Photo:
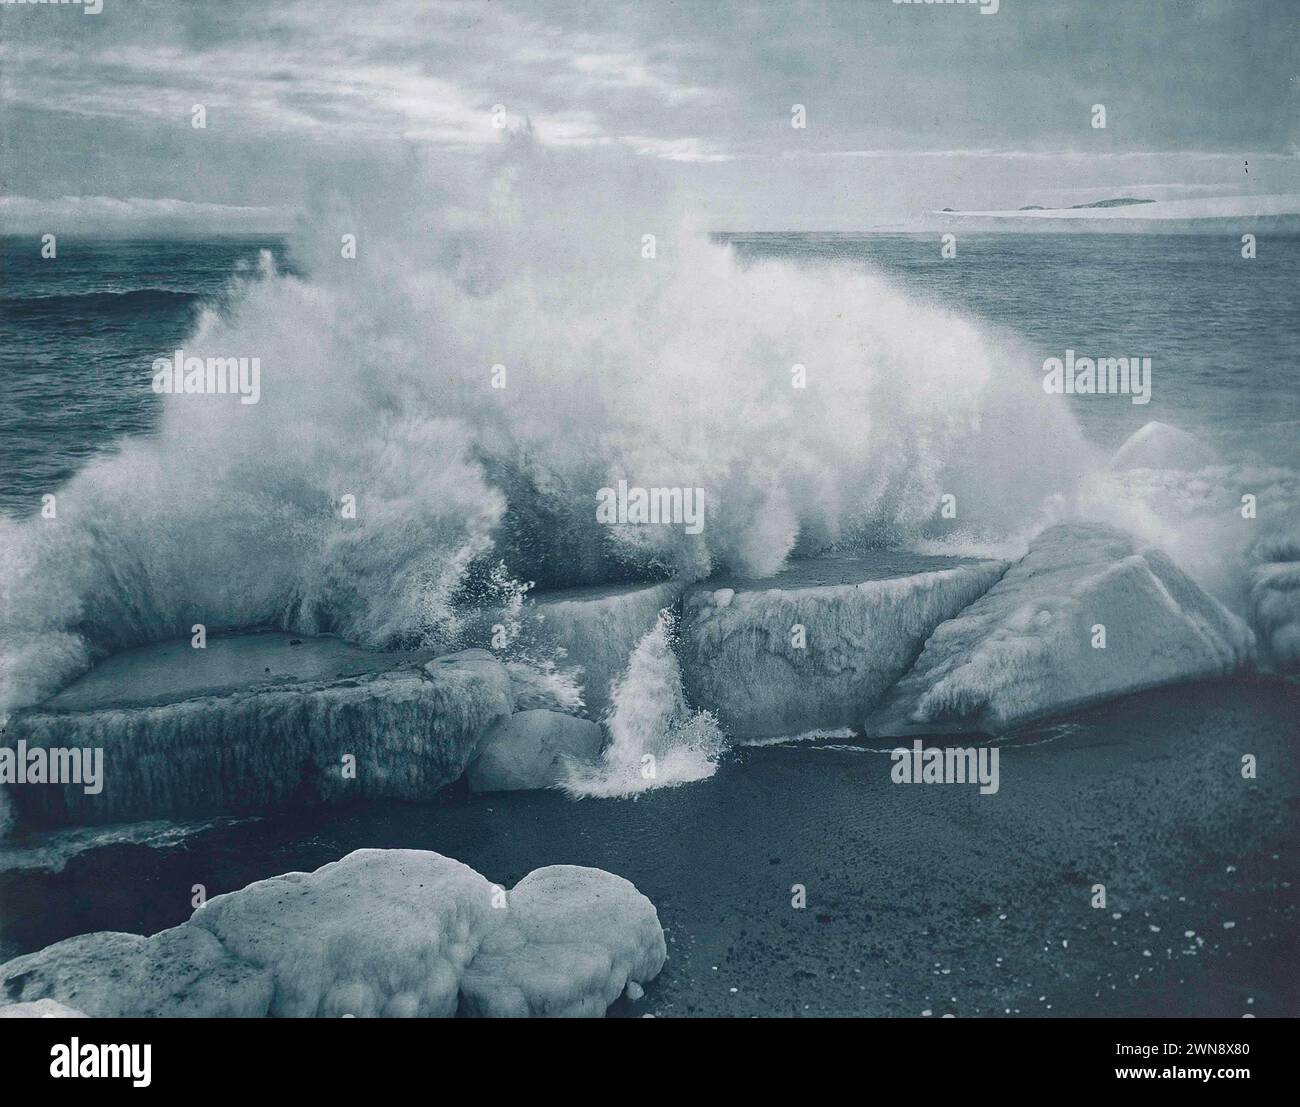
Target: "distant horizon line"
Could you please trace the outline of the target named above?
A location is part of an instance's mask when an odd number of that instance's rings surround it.
[[[958,228],[964,235],[1039,235],[1091,237],[1102,235],[1139,235],[1151,237],[1217,237],[1239,229],[1241,217],[1223,217],[1176,220],[1074,222],[1068,229],[1061,229],[1039,222],[1017,225],[1006,221],[995,226]],[[214,240],[279,241],[288,242],[295,235],[294,231],[182,231],[133,230],[129,231],[80,231],[58,232],[60,238],[76,242],[209,242]],[[923,228],[885,225],[859,228],[787,228],[717,229],[704,232],[713,240],[763,236],[808,236],[841,237],[892,236],[929,237],[942,231],[938,226]],[[1279,229],[1284,237],[1300,237],[1300,213],[1290,216],[1264,216],[1260,219],[1293,219],[1296,226]],[[0,241],[19,241],[39,237],[39,232],[0,232]]]

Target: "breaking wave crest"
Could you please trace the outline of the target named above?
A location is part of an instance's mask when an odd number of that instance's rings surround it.
[[[234,396],[165,396],[156,435],[126,440],[57,491],[57,519],[0,520],[0,712],[42,698],[106,652],[207,628],[271,625],[303,633],[331,632],[372,646],[466,644],[464,613],[475,580],[501,561],[516,579],[550,585],[776,570],[788,556],[838,543],[897,543],[933,534],[940,495],[956,495],[974,545],[1032,527],[1047,499],[1070,485],[1094,458],[1064,408],[1046,399],[1002,335],[908,296],[872,270],[743,262],[641,181],[611,183],[518,141],[485,180],[457,188],[436,174],[394,174],[381,207],[337,197],[305,223],[291,250],[301,277],[277,272],[268,257],[217,310],[205,310],[184,345],[187,355],[261,358],[261,402],[245,406]],[[704,488],[707,523],[698,535],[673,526],[608,528],[595,521],[596,491],[621,479],[642,487]],[[357,258],[341,257],[341,234],[356,234]],[[616,213],[598,199],[609,194],[633,197]],[[807,388],[792,388],[792,366],[806,366]],[[355,496],[356,518],[343,517],[342,497]]]

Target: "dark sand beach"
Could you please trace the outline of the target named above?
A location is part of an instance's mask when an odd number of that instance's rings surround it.
[[[0,872],[1,957],[11,957],[76,933],[100,929],[152,933],[189,917],[194,883],[214,895],[287,870],[309,870],[361,847],[421,848],[446,853],[509,886],[536,867],[560,862],[600,867],[626,876],[654,902],[668,937],[669,964],[638,1003],[619,1002],[612,1013],[629,1015],[1152,1016],[1295,1016],[1300,1010],[1296,949],[1297,814],[1294,745],[1300,735],[1300,683],[1262,678],[1181,686],[1140,694],[1000,742],[1000,790],[984,797],[971,785],[892,785],[888,755],[852,737],[739,748],[710,780],[624,799],[571,800],[551,791],[473,797],[455,788],[426,805],[386,804],[217,825],[159,845],[117,843],[77,853],[60,870]],[[20,837],[13,846],[38,848],[60,841],[57,835]],[[1246,752],[1257,758],[1258,778],[1244,780],[1239,767]],[[807,887],[807,909],[790,906],[795,883]],[[1106,909],[1090,906],[1096,883],[1106,885]]]

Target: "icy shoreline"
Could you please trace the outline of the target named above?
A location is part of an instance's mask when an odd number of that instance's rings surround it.
[[[564,865],[536,869],[508,891],[455,860],[425,850],[360,850],[310,873],[291,873],[261,881],[201,904],[188,922],[148,937],[107,931],[80,935],[0,965],[0,995],[17,1008],[0,1014],[47,1014],[49,1000],[62,1005],[64,1014],[110,1017],[439,1017],[599,1016],[624,993],[635,998],[666,962],[665,938],[653,905],[628,881],[598,869]]]
[[[99,794],[61,783],[6,788],[22,821],[34,826],[260,813],[288,807],[371,799],[424,800],[468,772],[477,791],[568,786],[581,777],[580,795],[616,795],[710,775],[711,754],[681,772],[678,745],[709,744],[714,715],[726,736],[744,740],[848,726],[874,733],[1000,732],[1086,704],[1163,684],[1227,675],[1249,666],[1256,652],[1252,631],[1156,549],[1099,523],[1048,527],[1014,563],[899,553],[808,559],[765,581],[711,581],[684,591],[664,584],[560,594],[535,606],[548,632],[577,647],[583,664],[573,670],[589,695],[610,709],[582,726],[487,650],[470,650],[430,660],[427,654],[375,653],[329,638],[294,638],[274,631],[214,638],[200,651],[181,640],[115,655],[42,705],[17,712],[8,722],[7,746],[104,749],[106,780]],[[664,632],[659,613],[678,609],[681,629]]]
[[[7,789],[21,820],[39,825],[254,813],[279,807],[367,798],[422,799],[461,777],[489,726],[512,715],[513,689],[505,668],[486,651],[467,651],[427,661],[420,655],[369,654],[331,639],[299,639],[276,631],[212,639],[186,667],[174,663],[184,644],[164,643],[118,654],[42,706],[15,713],[8,722],[6,744],[105,749],[105,785],[98,795],[87,795],[80,786],[55,783]],[[198,681],[192,670],[211,664],[211,678]]]
[[[1247,676],[1138,693],[1002,741],[1003,788],[983,798],[974,789],[893,785],[887,744],[835,738],[733,751],[712,778],[697,785],[649,791],[633,801],[574,802],[551,790],[480,796],[458,790],[419,804],[384,802],[289,812],[197,830],[182,843],[113,844],[83,853],[61,872],[0,872],[0,960],[35,951],[74,934],[105,930],[152,934],[187,920],[194,880],[204,880],[210,897],[290,869],[309,871],[362,847],[433,849],[509,886],[533,868],[559,861],[618,873],[654,902],[671,958],[638,1004],[616,1001],[610,1016],[879,1015],[1075,1015],[1292,1016],[1296,993],[1277,973],[1295,926],[1280,881],[1296,882],[1293,749],[1300,682]],[[1250,782],[1238,773],[1241,752],[1252,751],[1269,770]],[[790,906],[793,883],[808,887],[807,910]],[[1096,881],[1108,886],[1107,910],[1091,907]]]

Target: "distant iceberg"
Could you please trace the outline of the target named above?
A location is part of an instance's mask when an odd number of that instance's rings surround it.
[[[956,210],[950,208],[926,213],[924,223],[941,229],[992,230],[1033,232],[1056,231],[1117,231],[1183,233],[1213,229],[1237,229],[1239,234],[1259,230],[1300,230],[1300,194],[1270,194],[1147,200],[1127,197],[1070,207],[1042,207],[1031,205],[1017,209]]]

